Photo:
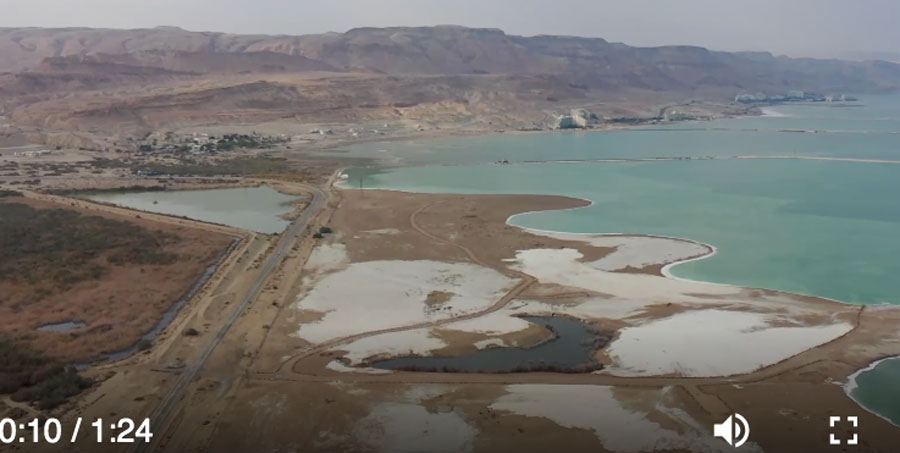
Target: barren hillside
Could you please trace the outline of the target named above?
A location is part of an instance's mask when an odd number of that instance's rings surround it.
[[[529,127],[551,111],[593,105],[603,117],[654,115],[664,104],[694,100],[726,102],[741,93],[763,91],[774,95],[797,89],[821,93],[872,92],[900,89],[900,65],[878,61],[853,62],[776,57],[767,53],[729,53],[685,46],[638,48],[594,38],[554,36],[514,37],[499,30],[441,26],[416,28],[356,29],[343,33],[297,36],[271,36],[192,32],[170,27],[139,30],[73,29],[0,29],[0,84],[0,111],[22,126],[69,130],[121,130],[143,132],[162,127],[235,121],[244,123],[285,119],[305,123],[401,118],[416,121],[445,115],[459,120],[476,118],[510,127]]]
[[[291,72],[317,70],[368,72],[392,74],[563,74],[590,87],[628,86],[665,90],[688,89],[717,86],[748,90],[761,89],[780,89],[800,86],[819,91],[852,91],[900,88],[900,65],[883,62],[849,62],[775,57],[767,53],[737,53],[715,52],[698,47],[676,46],[641,48],[608,42],[602,39],[553,36],[524,37],[508,35],[499,30],[440,26],[416,28],[361,28],[342,33],[298,36],[270,36],[191,32],[169,27],[141,30],[69,29],[0,29],[0,72],[77,70],[90,65],[112,65],[193,73],[228,72]]]

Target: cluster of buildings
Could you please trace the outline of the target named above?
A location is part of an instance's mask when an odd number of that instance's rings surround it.
[[[572,109],[568,115],[555,116],[552,128],[555,129],[574,129],[587,128],[591,121],[595,121],[599,119],[597,115],[586,110],[582,109]]]
[[[205,133],[195,133],[185,136],[177,136],[171,133],[161,134],[151,134],[138,146],[138,150],[145,153],[149,152],[160,151],[178,153],[205,153],[238,149],[250,149],[269,148],[279,144],[289,143],[291,138],[284,134],[277,136],[265,136],[254,132],[250,134],[225,134],[220,137],[212,136]]]
[[[14,152],[13,156],[20,157],[36,157],[45,155],[49,155],[53,152],[49,150],[30,150],[27,151]]]
[[[759,103],[796,102],[850,102],[858,100],[843,94],[824,96],[799,90],[792,90],[783,95],[768,95],[764,93],[748,94],[740,94],[735,97],[735,102],[748,104]]]

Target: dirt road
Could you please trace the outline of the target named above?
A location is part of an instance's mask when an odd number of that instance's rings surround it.
[[[260,272],[252,284],[242,296],[226,321],[204,347],[198,357],[183,370],[176,383],[163,397],[150,416],[153,423],[152,431],[156,433],[165,432],[169,427],[170,420],[168,416],[176,405],[182,400],[191,383],[196,377],[214,350],[247,307],[252,303],[265,283],[278,266],[293,243],[306,228],[321,208],[326,198],[325,193],[319,189],[311,186],[307,188],[313,193],[313,197],[308,207],[288,228],[282,235],[275,249],[268,257]],[[157,442],[135,444],[130,451],[135,452],[153,451]]]

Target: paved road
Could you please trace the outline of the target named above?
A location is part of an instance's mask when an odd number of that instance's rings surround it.
[[[172,388],[162,399],[150,416],[152,431],[156,437],[153,442],[136,444],[128,451],[135,453],[150,451],[155,447],[168,428],[168,418],[176,406],[183,398],[197,375],[216,347],[245,310],[257,296],[265,283],[276,269],[294,242],[321,209],[326,197],[323,191],[314,187],[309,187],[313,193],[313,198],[308,206],[297,219],[296,218],[282,235],[273,253],[269,255],[256,279],[248,290],[242,296],[232,312],[213,338],[209,341],[195,360],[185,368]]]

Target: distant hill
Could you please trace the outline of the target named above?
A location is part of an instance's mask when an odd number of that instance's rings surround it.
[[[560,36],[510,36],[499,30],[443,26],[411,28],[360,28],[341,33],[299,36],[238,35],[194,32],[168,27],[138,30],[78,29],[0,29],[0,119],[37,136],[66,132],[133,137],[156,131],[208,125],[247,125],[275,123],[299,133],[322,125],[398,123],[417,131],[420,123],[482,131],[545,128],[561,112],[586,108],[602,122],[633,123],[667,116],[701,118],[746,113],[749,107],[731,104],[737,94],[751,93],[784,94],[793,89],[822,94],[879,92],[900,89],[900,65],[882,61],[847,61],[777,57],[767,53],[728,53],[687,46],[634,47],[601,39]]]
[[[52,73],[149,75],[156,71],[197,74],[220,73],[289,73],[319,71],[409,75],[555,75],[577,87],[611,90],[629,88],[656,91],[708,91],[730,96],[741,91],[783,92],[792,89],[825,92],[868,92],[900,89],[900,65],[882,61],[842,61],[776,57],[768,53],[738,53],[714,52],[700,47],[678,46],[643,48],[608,42],[602,39],[555,36],[516,37],[495,29],[475,29],[453,26],[410,28],[361,28],[342,33],[296,36],[239,35],[188,31],[170,27],[136,30],[82,29],[0,29],[0,72],[48,74]]]

